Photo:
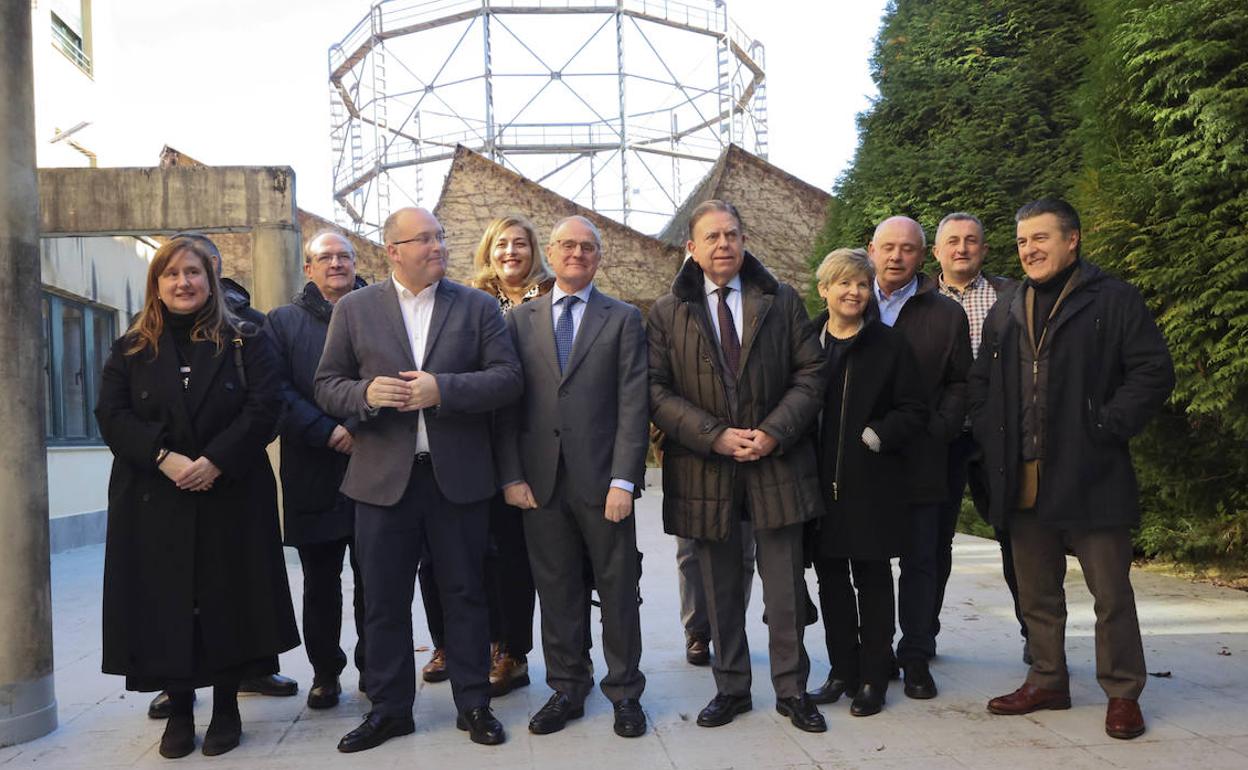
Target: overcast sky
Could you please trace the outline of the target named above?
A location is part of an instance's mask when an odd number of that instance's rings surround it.
[[[112,62],[96,59],[102,84],[116,113],[94,132],[103,165],[154,165],[162,145],[168,144],[211,165],[290,165],[296,170],[299,206],[332,217],[327,68],[327,48],[346,34],[368,11],[369,0],[96,0],[96,13],[112,13]],[[766,52],[771,162],[812,184],[828,190],[851,159],[856,142],[855,114],[866,108],[875,92],[868,73],[868,62],[885,0],[728,0],[729,13],[747,34],[763,42]]]

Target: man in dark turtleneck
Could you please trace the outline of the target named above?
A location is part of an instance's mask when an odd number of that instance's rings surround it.
[[[1026,682],[1017,691],[988,701],[989,712],[1010,716],[1071,706],[1064,642],[1066,615],[1064,584],[1067,549],[1074,552],[1094,599],[1097,680],[1109,699],[1104,729],[1112,738],[1131,739],[1146,731],[1138,700],[1147,676],[1133,592],[1129,577],[1132,553],[1131,528],[1139,523],[1138,490],[1127,445],[1162,405],[1174,387],[1174,372],[1166,344],[1138,290],[1080,258],[1081,227],[1076,210],[1063,200],[1042,199],[1023,206],[1016,215],[1018,252],[1027,280],[1008,300],[996,304],[985,320],[980,351],[969,380],[973,431],[983,450],[989,488],[990,523],[1009,530],[1021,606],[1033,660]]]

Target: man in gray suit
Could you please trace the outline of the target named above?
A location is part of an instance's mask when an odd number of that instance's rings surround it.
[[[643,485],[648,436],[647,346],[639,310],[598,291],[592,282],[603,255],[598,229],[587,219],[576,215],[559,221],[546,251],[557,285],[544,297],[512,309],[506,320],[524,369],[525,393],[518,405],[500,415],[500,469],[507,503],[526,509],[524,525],[533,576],[541,604],[542,638],[549,686],[556,691],[528,725],[533,734],[554,733],[583,714],[583,704],[593,685],[592,665],[585,645],[588,592],[583,579],[583,554],[588,551],[601,604],[604,654],[609,668],[600,688],[615,706],[614,731],[623,738],[643,735],[647,726],[639,701],[646,680],[639,669],[641,642],[637,589],[640,574],[632,503]]]
[[[491,412],[518,399],[522,385],[519,363],[494,299],[482,292],[443,279],[446,263],[445,236],[436,218],[424,209],[408,208],[394,212],[383,225],[387,254],[394,270],[390,278],[348,294],[335,305],[315,383],[316,402],[330,415],[360,421],[341,492],[357,501],[355,537],[365,586],[367,695],[374,706],[362,725],[342,738],[338,749],[346,753],[372,748],[393,737],[414,732],[412,710],[415,688],[411,609],[418,559],[428,545],[441,593],[449,651],[448,666],[460,727],[477,743],[496,744],[506,740],[502,726],[489,710],[489,629],[483,571],[488,535],[488,502],[497,489],[491,438]]]

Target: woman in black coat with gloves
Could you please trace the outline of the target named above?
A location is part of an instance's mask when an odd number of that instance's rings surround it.
[[[148,271],[145,304],[127,333],[115,343],[103,371],[96,415],[102,436],[115,456],[110,480],[103,605],[103,672],[125,675],[127,690],[169,691],[172,711],[159,747],[163,757],[183,757],[195,748],[195,734],[191,706],[194,687],[214,686],[213,716],[203,741],[204,755],[222,754],[238,745],[242,733],[236,693],[241,678],[277,672],[277,655],[299,644],[280,543],[274,478],[266,452],[280,408],[274,356],[267,340],[229,314],[210,253],[194,239],[176,237],[157,250]]]
[[[828,309],[814,320],[825,351],[824,375],[827,383],[817,442],[820,479],[827,513],[808,529],[808,551],[813,554],[831,670],[826,682],[810,694],[815,703],[832,703],[845,693],[853,696],[851,714],[865,717],[881,711],[890,674],[894,625],[894,595],[890,558],[899,554],[899,532],[907,502],[905,447],[922,431],[928,416],[913,354],[902,335],[880,322],[870,295],[874,269],[864,249],[838,249],[827,256],[816,272],[819,292]]]

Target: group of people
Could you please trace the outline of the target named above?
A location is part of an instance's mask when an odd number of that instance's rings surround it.
[[[543,249],[529,221],[509,215],[487,226],[466,285],[447,279],[445,234],[434,215],[418,207],[394,211],[382,230],[392,274],[370,286],[357,279],[351,240],[331,230],[315,234],[305,246],[306,285],[290,304],[249,320],[221,274],[220,253],[202,233],[174,235],[152,258],[143,308],[106,362],[96,418],[115,458],[110,488],[104,600],[104,672],[125,675],[128,690],[161,691],[152,713],[168,717],[159,752],[177,758],[195,750],[194,689],[213,686],[212,717],[201,746],[207,756],[232,750],[241,741],[239,690],[292,695],[297,685],[278,674],[277,655],[300,643],[281,550],[275,483],[265,447],[280,433],[284,541],[297,549],[303,568],[303,639],[314,673],[308,707],[333,708],[341,695],[342,568],[347,553],[355,584],[356,664],[371,710],[337,747],[355,753],[412,732],[416,679],[411,608],[418,579],[436,650],[421,674],[428,681],[450,680],[458,727],[480,745],[507,739],[489,701],[527,683],[536,602],[550,696],[527,725],[532,734],[553,734],[581,715],[594,686],[590,599],[597,592],[607,673],[598,685],[614,707],[613,731],[626,738],[646,733],[634,502],[643,492],[648,448],[661,460],[663,526],[676,538],[688,662],[712,666],[716,694],[696,718],[701,727],[723,726],[753,707],[745,617],[755,570],[762,582],[775,709],[803,731],[827,730],[818,706],[846,697],[856,717],[881,712],[890,680],[901,674],[908,698],[937,697],[930,668],[964,488],[997,533],[1030,668],[1024,686],[987,704],[995,715],[1071,706],[1064,650],[1066,553],[1075,553],[1095,598],[1097,679],[1109,697],[1105,731],[1122,739],[1142,734],[1143,653],[1129,574],[1138,495],[1127,446],[1173,388],[1173,369],[1163,340],[1138,292],[1080,257],[1082,226],[1069,203],[1046,198],[1021,207],[1015,219],[1023,282],[983,275],[984,227],[972,214],[952,213],[939,223],[932,250],[941,269],[933,279],[918,271],[928,250],[922,226],[900,215],[880,222],[867,248],[837,248],[815,270],[824,311],[810,320],[801,296],[748,251],[742,217],[728,201],[704,201],[690,215],[686,261],[647,315],[596,288],[594,278],[606,255],[593,221],[576,215],[558,221]],[[831,668],[825,682],[810,690],[804,631],[821,613]],[[818,579],[818,609],[808,596],[805,571],[812,563]],[[901,567],[895,593],[890,559]]]

